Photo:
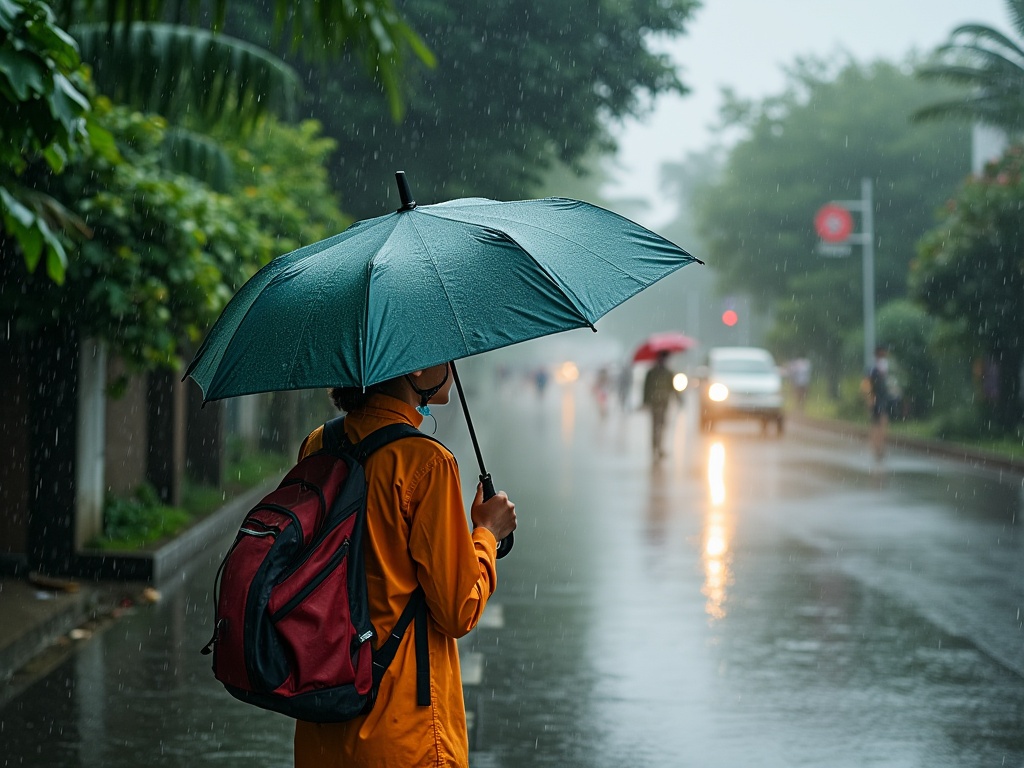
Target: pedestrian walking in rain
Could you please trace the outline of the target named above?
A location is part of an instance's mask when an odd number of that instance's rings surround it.
[[[472,531],[467,527],[458,467],[452,454],[434,440],[408,438],[390,443],[367,458],[364,466],[367,482],[367,520],[365,558],[370,615],[380,645],[387,639],[414,592],[422,587],[428,610],[429,706],[417,702],[417,676],[426,673],[417,666],[415,624],[410,625],[381,683],[371,711],[350,721],[334,723],[297,722],[294,742],[295,768],[357,768],[361,766],[468,766],[468,736],[456,639],[474,629],[496,584],[496,544],[516,528],[515,506],[502,491],[485,502],[479,485],[471,507]],[[353,443],[388,424],[405,423],[418,428],[430,406],[447,404],[452,384],[449,365],[443,364],[367,387],[333,388],[330,394],[337,408],[346,412],[344,430]],[[322,426],[306,437],[299,456],[311,454],[323,445]]]
[[[678,400],[679,395],[674,388],[674,372],[667,367],[668,352],[658,352],[654,364],[645,376],[643,391],[643,404],[651,413],[651,422],[652,454],[655,461],[665,456],[663,445],[663,438],[669,404],[673,399]]]
[[[795,395],[798,412],[802,413],[804,409],[811,376],[812,365],[810,359],[805,356],[792,360],[789,366],[789,371]]]
[[[881,461],[885,456],[890,407],[889,366],[888,349],[880,344],[875,350],[875,359],[864,383],[869,403],[871,423],[870,438],[872,449],[876,461]]]

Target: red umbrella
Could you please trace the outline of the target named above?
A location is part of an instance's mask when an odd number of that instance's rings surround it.
[[[656,359],[660,353],[669,353],[682,352],[694,347],[697,343],[695,339],[678,332],[664,332],[650,335],[635,351],[633,357],[633,362],[650,361]]]

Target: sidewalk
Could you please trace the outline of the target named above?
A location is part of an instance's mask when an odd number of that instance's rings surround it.
[[[0,583],[0,707],[37,679],[55,668],[73,651],[75,643],[88,639],[96,629],[115,618],[123,605],[145,601],[145,584],[68,581],[62,589],[33,583],[29,578],[1,577]]]
[[[116,619],[124,608],[157,600],[162,581],[172,578],[212,541],[218,541],[237,527],[245,513],[271,486],[275,480],[241,494],[157,550],[138,556],[149,563],[137,571],[152,574],[148,581],[133,581],[78,579],[35,581],[30,577],[0,576],[0,707],[38,679],[54,669],[73,652],[75,644],[84,641]]]

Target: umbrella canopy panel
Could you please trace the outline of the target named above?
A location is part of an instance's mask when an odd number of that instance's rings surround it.
[[[422,368],[561,331],[590,326],[611,309],[663,277],[695,259],[677,246],[627,219],[584,202],[560,198],[505,203],[473,198],[414,208],[359,222],[340,234],[275,259],[248,281],[230,302],[196,354],[188,372],[201,386],[206,400],[267,391],[335,386],[366,386]]]

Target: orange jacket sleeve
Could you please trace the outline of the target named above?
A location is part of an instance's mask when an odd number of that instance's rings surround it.
[[[463,636],[475,627],[497,582],[495,537],[486,529],[480,527],[471,533],[467,522],[456,461],[446,452],[440,451],[413,477],[408,493],[410,529],[409,548],[417,567],[418,580],[424,591],[431,616],[443,633],[456,638]]]

